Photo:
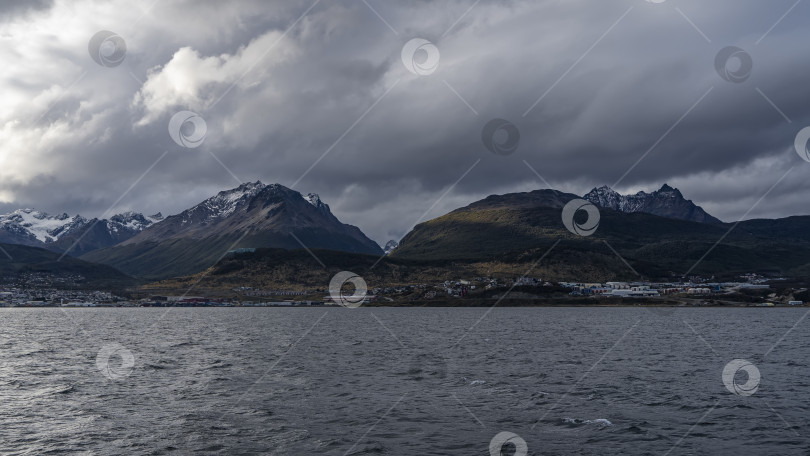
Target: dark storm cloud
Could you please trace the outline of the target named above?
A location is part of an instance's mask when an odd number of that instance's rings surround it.
[[[278,182],[304,192],[317,191],[342,220],[359,226],[379,242],[402,236],[413,224],[493,193],[545,187],[524,160],[554,187],[578,193],[620,180],[619,191],[653,190],[665,182],[680,186],[685,195],[726,221],[743,216],[791,167],[796,166],[747,217],[805,213],[809,166],[790,149],[797,131],[810,123],[806,21],[810,7],[801,4],[779,21],[794,2],[698,2],[594,1],[488,2],[422,2],[405,4],[369,0],[373,11],[361,2],[323,2],[310,9],[312,2],[176,3],[138,5],[79,3],[84,16],[52,30],[68,9],[65,3],[25,16],[47,32],[25,37],[16,21],[2,28],[9,48],[0,57],[20,64],[0,82],[13,94],[0,116],[5,126],[0,131],[9,146],[0,152],[0,208],[27,206],[99,216],[165,152],[169,152],[112,210],[174,213],[240,181]],[[87,39],[100,29],[112,29],[127,39],[127,60],[113,70],[96,65],[87,55]],[[181,109],[197,112],[205,119],[209,131],[202,147],[186,150],[173,143],[166,130],[170,116]],[[490,154],[481,142],[481,128],[493,117],[511,120],[520,130],[520,146],[513,155]],[[429,39],[441,52],[438,69],[421,77],[408,71],[399,57],[404,44],[413,37]],[[730,44],[749,52],[754,65],[750,78],[737,84],[723,80],[715,69],[715,55]]]

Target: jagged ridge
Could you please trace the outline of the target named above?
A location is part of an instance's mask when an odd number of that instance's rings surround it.
[[[632,213],[641,212],[665,217],[702,223],[719,224],[723,222],[709,214],[690,200],[685,199],[679,190],[668,185],[664,184],[659,190],[649,193],[641,191],[633,195],[622,195],[607,186],[595,188],[585,195],[585,199],[603,208],[607,208],[626,213]]]

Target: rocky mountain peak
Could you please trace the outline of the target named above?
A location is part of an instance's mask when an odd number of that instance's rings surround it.
[[[676,188],[674,188],[665,183],[660,189],[652,193],[655,194],[666,195],[670,197],[679,198],[683,198],[681,192]]]
[[[584,198],[598,206],[626,213],[642,212],[665,217],[704,223],[722,223],[721,221],[710,215],[690,200],[685,199],[678,189],[665,184],[660,189],[651,193],[641,191],[631,195],[622,195],[606,186],[595,188],[585,195]]]
[[[323,203],[320,198],[318,194],[314,193],[309,193],[303,197],[311,204],[316,207],[320,207]]]
[[[106,224],[111,233],[118,233],[122,231],[135,234],[152,225],[155,221],[144,216],[143,214],[131,211],[129,211],[119,214],[113,215]]]
[[[244,183],[235,188],[229,190],[221,191],[216,195],[195,206],[186,212],[198,213],[205,218],[224,218],[231,214],[239,208],[245,205],[255,196],[267,187],[259,181]]]
[[[119,214],[114,215],[109,219],[113,221],[125,223],[132,220],[145,219],[142,214],[131,211],[127,211]]]

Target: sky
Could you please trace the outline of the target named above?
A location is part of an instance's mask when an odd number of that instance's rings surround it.
[[[685,0],[385,1],[381,0],[187,1],[10,1],[0,5],[0,213],[28,206],[49,212],[104,217],[124,211],[175,214],[221,191],[249,181],[279,183],[304,193],[317,192],[340,220],[357,226],[378,243],[400,238],[416,224],[490,195],[549,187],[578,194],[606,184],[623,193],[654,190],[667,182],[722,221],[809,214],[810,167],[793,146],[798,133],[810,124],[810,3],[793,0]]]

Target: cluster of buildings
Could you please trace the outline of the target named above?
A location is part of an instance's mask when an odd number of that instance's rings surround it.
[[[107,306],[119,306],[124,300],[107,292],[97,291],[63,290],[48,288],[41,289],[3,286],[0,290],[0,307],[84,307]]]
[[[498,279],[490,277],[477,277],[469,280],[463,279],[445,281],[432,286],[422,284],[412,286],[380,289],[376,290],[380,295],[393,294],[417,294],[422,299],[428,300],[446,297],[464,298],[475,290],[482,290],[524,287],[558,287],[572,297],[584,296],[595,297],[652,298],[676,295],[685,297],[692,296],[701,298],[709,297],[722,299],[722,295],[730,295],[748,290],[772,290],[767,282],[773,279],[754,274],[741,275],[738,281],[723,282],[697,277],[692,277],[673,282],[625,282],[613,281],[601,283],[579,282],[549,282],[538,278],[525,276],[512,279]],[[792,300],[792,297],[777,297],[769,301],[778,301],[777,305],[805,305],[802,301]],[[775,305],[767,302],[761,305]]]
[[[323,306],[325,302],[315,301],[272,301],[262,302],[207,298],[198,296],[155,296],[139,299],[126,299],[107,292],[49,289],[35,289],[0,287],[0,307],[300,307]]]
[[[301,296],[309,293],[303,291],[285,290],[277,290],[255,289],[251,287],[237,287],[232,290],[243,296],[255,297],[264,296]]]
[[[105,291],[81,289],[82,285],[86,285],[86,278],[80,275],[67,273],[59,274],[36,272],[29,272],[0,277],[0,307],[77,307],[120,306],[128,303],[125,299]]]
[[[476,277],[470,280],[459,279],[446,281],[436,287],[442,290],[442,292],[429,291],[425,295],[426,299],[434,298],[438,295],[443,295],[455,297],[466,297],[472,290],[481,289],[486,290],[512,286],[548,286],[553,284],[531,277],[523,276],[513,280],[507,280],[488,277]]]
[[[312,292],[292,290],[276,290],[245,287],[234,288],[235,296],[230,298],[212,298],[201,296],[151,296],[139,299],[127,299],[102,291],[86,291],[67,286],[83,280],[80,276],[56,278],[61,282],[56,284],[53,276],[33,273],[13,279],[0,279],[0,307],[305,307],[338,305],[329,294],[317,301],[305,300]],[[555,287],[549,291],[555,293],[564,291],[572,297],[658,297],[671,295],[720,298],[747,290],[770,290],[769,279],[753,274],[740,276],[739,281],[719,282],[693,277],[676,282],[621,282],[615,281],[600,283],[574,282],[550,282],[537,278],[525,276],[512,279],[498,279],[490,277],[477,277],[470,279],[449,280],[432,285],[418,284],[375,288],[363,297],[364,305],[381,299],[391,302],[397,297],[412,300],[429,300],[446,297],[465,298],[475,291],[512,289],[520,287]],[[793,301],[793,295],[779,296],[765,292],[752,295],[773,297],[760,305],[803,305],[803,301]],[[255,298],[276,297],[262,302]]]
[[[705,295],[733,293],[745,289],[770,289],[769,285],[762,283],[736,282],[716,282],[696,283],[691,282],[616,282],[594,283],[560,282],[561,286],[571,290],[570,295],[575,296],[586,296],[595,295],[629,297],[654,297],[664,295],[682,294],[691,295]]]

